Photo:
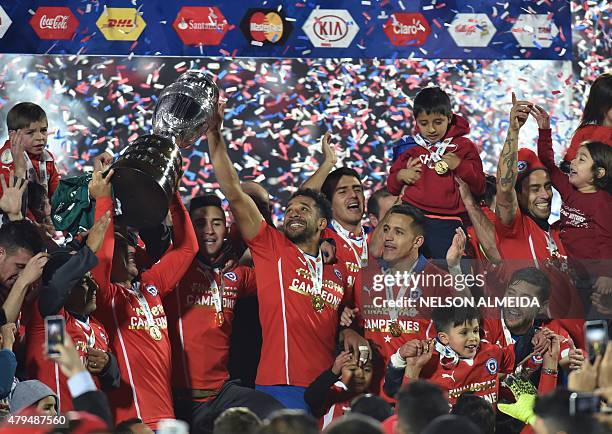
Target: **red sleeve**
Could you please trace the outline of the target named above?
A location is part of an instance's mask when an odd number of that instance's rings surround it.
[[[279,256],[277,248],[282,241],[278,239],[279,231],[271,227],[263,220],[261,220],[259,230],[256,236],[251,239],[246,241],[247,245],[251,251],[252,256],[262,256],[267,258]]]
[[[478,152],[473,142],[466,138],[464,138],[457,144],[462,148],[466,149],[464,153],[460,155],[461,161],[459,165],[455,170],[455,175],[459,177],[467,183],[470,187],[471,192],[475,195],[480,195],[484,194],[486,185],[485,177],[483,171],[483,166]]]
[[[594,217],[597,234],[598,246],[599,251],[597,256],[600,260],[601,264],[598,264],[601,271],[600,275],[612,277],[612,221],[610,217],[612,214],[612,195],[602,191],[601,195],[606,197],[601,206],[597,207],[596,213]]]
[[[539,129],[538,144],[538,157],[546,167],[548,171],[555,189],[558,190],[562,197],[566,197],[573,192],[573,188],[569,182],[568,176],[561,171],[555,164],[551,133],[551,129]]]
[[[542,372],[540,378],[538,389],[538,395],[542,396],[547,394],[551,392],[556,388],[557,382],[557,375],[552,375]]]
[[[96,254],[99,263],[91,270],[93,279],[98,283],[100,290],[97,295],[97,299],[100,305],[110,306],[114,293],[116,289],[115,285],[111,284],[111,273],[115,243],[114,234],[113,201],[110,196],[97,198],[95,209],[95,222],[108,211],[110,211],[110,222],[104,237],[103,244]]]
[[[50,200],[53,194],[57,188],[59,184],[60,180],[60,176],[55,165],[55,161],[50,161],[52,162],[47,162],[47,169],[50,177],[49,182],[48,188],[49,193],[48,195]]]
[[[495,221],[495,228],[498,241],[505,239],[516,239],[520,237],[522,232],[522,216],[521,212],[520,207],[517,207],[514,218],[511,224],[507,226],[502,223],[500,219],[496,218]]]
[[[170,206],[173,225],[173,231],[174,243],[173,247],[164,254],[159,262],[143,273],[142,277],[142,281],[150,281],[157,287],[161,297],[173,290],[190,266],[198,250],[198,245],[196,236],[187,211],[184,206],[178,192],[175,197]]]
[[[257,292],[256,277],[255,269],[252,267],[244,267],[243,271],[244,273],[242,277],[241,286],[239,290],[239,297],[246,297],[256,295]]]
[[[405,184],[397,179],[397,173],[401,170],[406,168],[406,163],[410,156],[408,152],[403,152],[391,167],[389,175],[387,179],[387,189],[389,193],[396,196],[400,194]]]
[[[585,129],[580,127],[575,133],[571,140],[570,146],[566,151],[565,155],[564,160],[569,162],[575,158],[577,151],[581,144],[586,138],[584,132],[585,134]]]
[[[499,372],[509,374],[514,371],[515,359],[514,346],[513,344],[504,347],[500,347],[501,353],[500,367]]]

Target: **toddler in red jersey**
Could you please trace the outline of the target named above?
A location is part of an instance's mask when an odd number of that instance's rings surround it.
[[[583,143],[578,149],[575,157],[571,160],[569,178],[555,164],[552,143],[549,114],[541,107],[536,105],[531,110],[532,116],[536,119],[539,128],[538,149],[538,156],[549,171],[553,185],[560,194],[563,201],[560,214],[560,237],[570,260],[578,287],[583,290],[584,297],[583,302],[587,302],[593,288],[595,292],[592,297],[596,307],[602,294],[612,294],[612,218],[612,148],[606,144],[592,141]]]
[[[394,157],[397,157],[390,170],[386,186],[390,194],[401,196],[401,200],[415,206],[424,212],[427,218],[424,252],[425,256],[436,259],[444,259],[457,229],[462,227],[462,215],[467,212],[462,200],[456,178],[460,178],[465,181],[474,195],[482,195],[485,191],[485,180],[482,163],[477,149],[473,142],[465,136],[469,133],[470,129],[467,119],[452,113],[450,97],[438,87],[428,87],[420,91],[414,100],[413,113],[416,123],[417,135],[404,137],[394,148]]]
[[[453,405],[461,394],[469,392],[484,398],[493,405],[497,403],[500,380],[500,374],[513,372],[515,360],[513,347],[501,347],[480,339],[479,310],[474,307],[444,307],[433,309],[432,318],[438,334],[436,338],[431,340],[412,340],[405,344],[392,356],[385,380],[385,392],[393,396],[399,385],[397,374],[399,369],[403,369],[404,373],[403,384],[420,379],[426,379],[447,391],[449,404]]]
[[[352,352],[346,351],[341,351],[335,360],[331,369],[325,371],[311,383],[304,393],[304,398],[315,417],[319,418],[319,425],[323,430],[335,419],[342,416],[349,407],[351,400],[360,395],[367,392],[371,384],[373,372],[373,364],[371,358],[362,364],[356,361]]]

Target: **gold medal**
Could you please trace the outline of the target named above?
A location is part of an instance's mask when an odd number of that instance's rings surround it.
[[[403,331],[401,327],[399,325],[397,321],[394,321],[390,323],[388,328],[390,332],[393,337],[399,337],[402,335]]]
[[[441,161],[436,162],[434,168],[437,174],[439,175],[443,175],[447,173],[449,169],[449,166],[447,162],[443,160],[439,160]]]
[[[215,316],[215,323],[217,327],[221,327],[223,325],[224,321],[224,316],[223,312],[217,312]]]
[[[149,333],[152,338],[157,341],[160,341],[162,338],[162,333],[159,327],[155,325],[149,327]]]
[[[325,303],[323,299],[320,294],[316,294],[312,296],[312,306],[315,311],[319,313],[322,312],[325,306]]]

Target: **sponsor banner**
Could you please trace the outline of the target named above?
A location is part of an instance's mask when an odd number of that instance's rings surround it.
[[[0,0],[0,52],[7,53],[113,55],[302,58],[394,58],[471,59],[535,59],[568,60],[572,58],[571,12],[566,0],[548,0],[544,2],[500,2],[496,0],[459,0],[434,4],[396,0],[376,1],[328,0],[312,7],[302,2],[262,2],[258,0],[173,0],[86,2],[79,0],[64,0],[59,8],[49,4],[50,0]]]
[[[146,23],[137,9],[133,8],[105,8],[96,22],[97,26],[107,40],[122,41],[136,41],[146,26]]]
[[[202,45],[215,46],[220,44],[229,29],[228,22],[219,8],[215,6],[203,6],[201,7],[182,7],[174,20],[172,25],[179,37],[185,45],[193,45],[200,46]]]
[[[420,46],[424,44],[431,31],[431,27],[425,18],[421,13],[393,13],[383,27],[385,33],[393,45],[398,46]]]
[[[313,46],[320,48],[348,48],[359,30],[359,27],[347,9],[314,9],[302,27],[303,31],[308,37]]]
[[[277,44],[283,44],[288,38],[293,29],[292,23],[286,20],[284,12],[273,9],[249,9],[239,25],[246,39],[254,46],[261,46]]]
[[[44,6],[38,8],[30,21],[30,24],[40,39],[59,40],[67,40],[72,38],[76,30],[79,25],[79,21],[68,7],[50,7]]]

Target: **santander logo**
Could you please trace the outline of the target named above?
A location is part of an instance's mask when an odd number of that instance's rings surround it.
[[[66,40],[72,38],[79,24],[79,22],[68,7],[39,7],[30,20],[30,24],[40,39],[57,40]]]

